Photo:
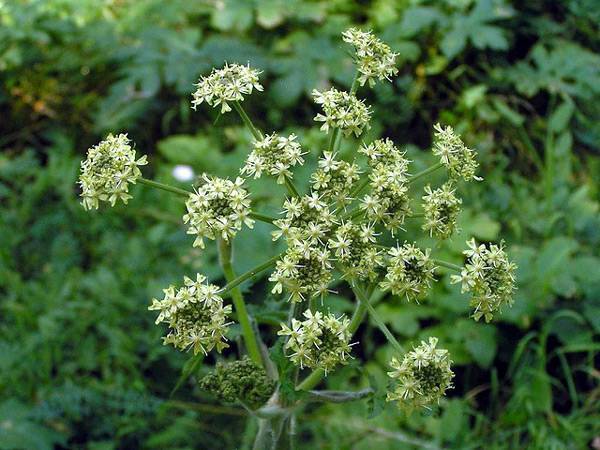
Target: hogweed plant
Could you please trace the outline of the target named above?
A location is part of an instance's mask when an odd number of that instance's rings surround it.
[[[184,197],[186,212],[181,219],[194,239],[193,246],[204,248],[208,240],[217,244],[226,285],[211,284],[202,273],[183,278],[183,284],[166,287],[163,299],[154,299],[148,309],[159,312],[155,323],[166,323],[167,331],[163,342],[181,350],[203,355],[228,348],[228,328],[236,319],[241,329],[240,353],[248,354],[238,361],[217,364],[215,371],[200,380],[200,387],[226,402],[238,402],[260,420],[255,449],[275,445],[285,429],[293,436],[299,406],[311,401],[349,402],[374,395],[370,388],[355,392],[313,390],[323,378],[352,359],[353,347],[360,344],[352,337],[368,313],[397,353],[390,362],[388,399],[407,411],[435,406],[453,384],[452,358],[434,336],[407,351],[398,342],[372,305],[384,292],[410,303],[426,298],[439,267],[456,271],[451,282],[462,284],[462,291],[471,294],[472,319],[489,321],[506,305],[512,305],[515,265],[508,260],[502,244],[479,244],[472,239],[467,244],[464,267],[435,259],[430,251],[402,238],[407,219],[422,219],[422,230],[430,236],[444,241],[455,233],[462,201],[455,190],[460,182],[478,181],[476,155],[449,126],[434,125],[433,153],[440,162],[419,173],[412,173],[407,155],[388,138],[361,143],[352,162],[339,159],[340,140],[349,136],[360,137],[368,128],[372,108],[356,96],[359,89],[390,80],[397,73],[395,53],[371,33],[352,29],[343,33],[343,40],[353,46],[356,76],[349,92],[339,90],[313,91],[314,102],[320,110],[314,118],[328,138],[306,191],[294,186],[294,168],[303,164],[307,152],[296,135],[262,134],[241,106],[248,95],[263,90],[258,71],[246,65],[228,64],[200,79],[193,94],[192,109],[206,104],[224,114],[235,110],[255,139],[237,179],[224,179],[204,173],[189,191],[143,178],[139,167],[146,164],[146,156],[139,157],[126,134],[111,135],[90,150],[81,165],[81,193],[84,209],[98,208],[101,202],[129,201],[129,185],[139,183]],[[239,284],[269,269],[272,293],[289,303],[289,320],[278,329],[279,348],[289,363],[274,363],[262,340],[255,322],[248,312]],[[273,239],[284,241],[286,249],[243,275],[235,274],[231,248],[242,227],[252,228],[256,220],[271,224]],[[269,177],[288,188],[278,219],[255,211],[245,179]],[[355,310],[351,317],[328,312],[327,299],[331,284],[337,277],[346,282],[355,295]],[[420,211],[413,210],[409,190],[415,181],[444,168],[449,178],[440,186],[425,186]],[[391,237],[397,243],[389,248],[380,243]],[[361,171],[360,158],[366,168]]]

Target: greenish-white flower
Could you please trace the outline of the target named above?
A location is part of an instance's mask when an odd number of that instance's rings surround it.
[[[397,168],[397,171],[402,173],[402,177],[404,177],[409,165],[410,161],[404,157],[406,152],[399,150],[390,139],[386,138],[387,139],[378,139],[369,144],[363,144],[358,151],[366,156],[370,167],[375,168],[380,166]]]
[[[288,241],[288,245],[293,245],[294,242],[302,241],[311,244],[324,243],[335,221],[335,216],[330,210],[328,206],[322,199],[317,192],[312,192],[311,194],[300,197],[293,197],[288,199],[284,202],[283,209],[284,217],[273,222],[280,229],[272,232],[273,239],[276,240],[283,236]]]
[[[288,300],[294,302],[301,302],[312,297],[323,296],[327,293],[329,284],[332,278],[332,266],[330,262],[330,252],[326,249],[308,241],[295,241],[286,251],[282,259],[277,262],[275,271],[271,275],[269,280],[275,283],[271,293],[281,293],[284,289],[288,294]]]
[[[478,164],[476,158],[476,152],[465,145],[461,139],[450,126],[442,127],[439,123],[434,126],[435,131],[434,135],[433,154],[440,157],[440,162],[447,168],[449,175],[452,179],[462,178],[466,181],[475,180],[479,181],[483,179],[476,175]]]
[[[129,193],[129,184],[135,184],[137,179],[142,176],[139,167],[147,164],[146,155],[136,160],[136,154],[126,134],[113,135],[109,134],[106,139],[88,150],[86,159],[81,162],[81,170],[79,182],[81,189],[82,204],[85,209],[97,209],[101,201],[109,202],[113,207],[119,199],[126,204],[131,197]]]
[[[456,196],[452,183],[446,183],[439,188],[432,190],[429,185],[425,187],[426,196],[423,196],[424,223],[422,227],[425,231],[429,232],[430,236],[434,236],[440,239],[448,239],[457,229],[457,220],[462,200]]]
[[[390,248],[388,255],[387,268],[386,274],[384,279],[380,284],[381,289],[385,291],[391,291],[393,295],[403,296],[409,301],[413,300],[417,301],[425,295],[430,286],[430,284],[434,279],[435,264],[430,257],[430,249],[424,251],[412,244],[405,243],[404,245]]]
[[[323,122],[320,129],[327,133],[330,129],[339,128],[346,137],[353,134],[357,137],[361,135],[364,130],[369,128],[369,122],[371,113],[370,108],[366,106],[363,102],[350,93],[333,88],[324,92],[313,90],[312,95],[316,103],[322,106],[324,114],[318,113],[315,117],[314,121]]]
[[[318,163],[319,168],[313,173],[311,179],[313,189],[322,199],[333,200],[342,205],[347,203],[351,200],[350,193],[355,183],[360,177],[360,172],[358,166],[354,163],[349,163],[345,161],[336,159],[334,153],[325,150]]]
[[[206,277],[198,273],[195,280],[184,276],[184,286],[178,289],[173,286],[163,290],[164,296],[163,300],[154,299],[148,309],[160,311],[155,324],[166,323],[169,327],[169,332],[163,339],[164,345],[171,344],[176,348],[184,351],[192,349],[195,354],[201,353],[206,354],[214,348],[219,352],[228,346],[225,335],[231,322],[227,322],[227,318],[232,310],[231,305],[224,306],[222,298],[217,294],[220,290],[218,286],[206,283]]]
[[[418,347],[404,355],[402,362],[394,356],[390,362],[392,369],[388,374],[395,381],[395,388],[387,394],[387,401],[398,401],[400,405],[406,407],[410,410],[421,407],[425,407],[438,402],[445,394],[446,390],[452,388],[452,381],[454,374],[451,368],[451,361],[447,350],[435,348],[439,339],[430,337],[428,342],[422,341]]]
[[[355,28],[351,28],[342,33],[344,41],[353,45],[355,52],[355,60],[359,73],[358,80],[361,86],[368,82],[370,86],[374,86],[377,80],[386,80],[391,81],[391,77],[397,74],[396,61],[397,53],[392,52],[391,48],[373,35],[371,31],[362,31]]]
[[[294,133],[285,138],[273,133],[260,140],[254,142],[254,148],[246,160],[245,164],[241,170],[241,174],[252,176],[256,179],[261,177],[264,172],[277,178],[277,182],[281,184],[285,182],[285,178],[292,178],[292,173],[290,169],[294,166],[304,164],[303,155],[307,152],[302,152],[300,144],[296,141],[297,137]]]
[[[351,349],[350,339],[351,335],[348,329],[350,322],[345,316],[337,317],[331,313],[325,314],[308,310],[304,312],[305,321],[293,319],[290,328],[283,323],[278,335],[287,336],[288,340],[285,345],[285,349],[292,352],[289,356],[290,360],[301,368],[308,367],[314,369],[322,369],[326,374],[334,369],[338,365],[347,363]]]
[[[334,235],[329,241],[328,245],[334,252],[343,270],[343,278],[347,279],[353,282],[356,280],[373,280],[377,278],[379,270],[383,264],[383,259],[381,250],[376,246],[376,235],[373,224],[362,223],[358,224],[350,222],[343,222],[335,231]]]
[[[243,178],[238,178],[234,181],[202,174],[200,186],[191,194],[186,202],[187,213],[183,217],[184,223],[189,224],[187,233],[197,236],[193,245],[204,249],[204,238],[215,239],[219,237],[227,241],[234,236],[242,229],[242,225],[246,224],[249,228],[253,228],[254,220],[249,217],[250,212],[250,201],[248,192],[242,187],[244,182]]]
[[[400,164],[389,166],[382,164],[378,164],[369,175],[369,184],[371,188],[371,193],[362,199],[360,207],[365,211],[367,219],[372,222],[382,223],[385,227],[393,233],[402,226],[407,215],[411,214],[410,200],[408,192],[406,166]]]
[[[478,245],[474,239],[467,241],[468,249],[463,252],[467,258],[461,275],[453,275],[451,279],[453,283],[462,283],[462,292],[472,292],[470,304],[473,309],[473,318],[478,321],[482,316],[488,322],[492,320],[495,312],[499,311],[504,305],[513,306],[513,292],[516,288],[515,283],[515,272],[517,268],[516,264],[509,261],[502,244]]]
[[[255,88],[258,91],[263,91],[263,87],[259,82],[259,77],[260,71],[252,69],[248,66],[236,64],[226,64],[222,69],[213,69],[209,76],[201,77],[196,85],[197,90],[193,93],[192,108],[195,109],[199,105],[204,102],[214,107],[221,106],[221,113],[231,111],[230,102],[243,101],[245,95],[250,95]]]

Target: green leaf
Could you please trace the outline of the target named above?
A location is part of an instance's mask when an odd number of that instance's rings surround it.
[[[550,116],[548,120],[548,129],[557,134],[564,130],[568,124],[573,114],[574,110],[574,103],[571,101],[564,101]]]
[[[445,34],[441,42],[440,47],[443,53],[447,58],[451,59],[453,58],[464,49],[467,41],[467,37],[466,30],[463,28],[457,27]]]

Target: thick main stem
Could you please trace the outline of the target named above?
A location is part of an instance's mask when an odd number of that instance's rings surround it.
[[[264,367],[259,347],[246,307],[242,294],[238,286],[231,288],[231,295],[237,316],[239,322],[242,330],[242,334],[246,348],[251,359],[256,363]],[[219,249],[220,261],[226,280],[230,283],[234,282],[236,278],[232,263],[232,249],[228,242],[223,239],[219,239]]]

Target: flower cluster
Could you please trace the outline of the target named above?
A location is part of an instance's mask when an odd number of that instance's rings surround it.
[[[350,339],[351,335],[348,329],[350,321],[343,316],[338,318],[331,313],[324,315],[320,312],[312,312],[308,309],[304,314],[305,320],[292,319],[291,328],[283,324],[278,334],[289,337],[284,347],[287,350],[291,349],[293,353],[289,354],[291,361],[302,368],[307,367],[314,369],[322,369],[326,373],[332,370],[339,364],[345,364],[351,349]]]
[[[274,241],[282,236],[286,238],[289,244],[293,246],[297,242],[304,241],[309,244],[324,243],[331,229],[335,222],[335,215],[330,211],[328,206],[321,198],[318,193],[313,192],[309,195],[305,195],[299,198],[295,197],[286,200],[283,206],[284,218],[276,220],[274,224],[280,229],[272,233]]]
[[[336,229],[333,237],[329,242],[330,248],[335,251],[335,255],[344,270],[343,277],[353,282],[356,280],[373,280],[377,278],[378,274],[378,270],[383,264],[383,260],[381,252],[376,245],[376,234],[372,224],[357,224],[350,221],[344,222]]]
[[[222,401],[232,403],[240,401],[254,409],[256,409],[265,404],[276,388],[276,383],[267,377],[265,370],[246,356],[239,360],[228,363],[218,362],[214,371],[206,375],[199,381],[199,385],[202,390],[210,392]]]
[[[263,88],[259,81],[258,76],[260,72],[247,66],[236,64],[226,65],[221,69],[213,69],[210,75],[201,78],[196,85],[197,89],[193,94],[192,107],[194,109],[203,102],[215,107],[221,105],[221,114],[232,110],[228,103],[244,100],[244,95],[250,95],[254,89],[262,92]]]
[[[460,211],[461,199],[456,197],[452,183],[445,183],[442,187],[432,190],[429,185],[425,187],[426,194],[423,198],[424,222],[422,228],[432,236],[441,239],[448,239],[457,229],[457,218]]]
[[[230,324],[225,321],[232,310],[230,305],[224,306],[222,298],[217,293],[220,287],[205,282],[207,278],[197,273],[196,281],[184,276],[184,286],[176,290],[173,285],[163,290],[164,296],[163,300],[154,299],[148,309],[160,311],[155,323],[167,323],[169,327],[169,333],[163,339],[164,344],[171,344],[176,348],[183,350],[192,349],[195,355],[201,352],[206,354],[214,348],[219,352],[229,346],[226,342],[225,334]]]
[[[410,200],[406,183],[407,177],[406,167],[399,164],[394,166],[386,166],[383,164],[378,164],[369,175],[369,182],[371,189],[371,194],[364,196],[361,202],[361,208],[365,210],[368,220],[381,223],[389,230],[393,232],[402,226],[407,215],[411,215]]]
[[[200,186],[191,194],[186,202],[187,213],[183,217],[184,223],[189,224],[187,233],[197,235],[193,245],[204,248],[204,237],[214,240],[219,237],[227,241],[234,236],[241,230],[243,223],[252,229],[254,221],[249,217],[250,211],[250,202],[247,191],[242,188],[243,178],[238,178],[233,182],[229,180],[202,174]]]
[[[331,152],[325,151],[320,159],[318,163],[319,169],[312,174],[312,186],[314,191],[322,198],[335,200],[340,204],[346,204],[350,199],[350,193],[354,184],[359,178],[360,171],[356,164],[334,159],[336,155]]]
[[[390,365],[394,370],[387,373],[396,383],[395,389],[387,395],[387,401],[397,401],[410,409],[421,407],[426,407],[431,404],[438,402],[448,388],[452,388],[452,381],[454,374],[451,368],[452,361],[448,358],[448,351],[444,349],[436,349],[438,338],[430,337],[428,342],[422,341],[420,345],[404,356],[401,362],[396,358],[392,358]]]
[[[435,155],[440,157],[440,162],[446,167],[451,178],[454,179],[462,178],[466,181],[475,180],[479,181],[482,179],[475,174],[478,167],[475,151],[466,147],[461,139],[450,126],[442,127],[439,123],[434,126],[434,143],[432,151]]]
[[[494,244],[487,246],[483,244],[478,246],[475,239],[467,240],[468,249],[463,252],[467,257],[464,267],[460,275],[452,275],[452,283],[462,283],[462,292],[472,292],[470,304],[474,309],[473,316],[476,321],[483,317],[488,322],[493,319],[493,314],[501,309],[505,305],[512,306],[515,287],[515,273],[517,265],[509,261],[502,244],[498,245]]]
[[[399,150],[389,138],[384,139],[379,139],[367,145],[366,144],[361,146],[358,151],[366,156],[370,167],[375,168],[382,166],[401,174],[401,176],[404,180],[409,162],[405,157],[405,152]]]
[[[81,187],[82,206],[86,209],[98,209],[100,201],[110,202],[113,207],[119,198],[126,204],[131,197],[128,193],[129,183],[135,184],[137,179],[142,176],[138,166],[147,165],[146,155],[136,160],[136,152],[132,147],[126,134],[120,134],[116,136],[109,134],[106,139],[88,150],[87,157],[81,164],[81,171],[79,183]]]
[[[385,278],[380,284],[381,289],[385,291],[390,290],[393,295],[404,296],[410,301],[413,300],[418,301],[426,292],[430,288],[430,283],[434,278],[435,265],[430,256],[430,250],[426,248],[425,252],[414,245],[406,243],[404,245],[390,248],[388,255],[387,268]]]
[[[261,177],[264,172],[277,178],[277,182],[280,184],[284,183],[286,177],[292,179],[291,167],[304,164],[303,153],[300,144],[296,141],[297,137],[294,133],[285,138],[274,133],[259,140],[255,141],[253,145],[254,149],[247,158],[245,164],[241,170],[241,174],[252,176],[256,179]]]
[[[339,128],[346,137],[354,133],[358,138],[364,129],[369,129],[369,122],[371,113],[369,108],[352,94],[333,88],[324,92],[313,90],[313,96],[316,103],[322,105],[324,114],[318,113],[313,120],[323,122],[320,129],[327,133],[330,128]]]
[[[275,282],[272,293],[281,293],[284,287],[289,294],[289,300],[293,302],[300,302],[314,296],[323,296],[327,291],[327,287],[332,277],[331,271],[332,267],[329,261],[330,253],[327,249],[316,246],[307,241],[299,241],[288,247],[283,258],[277,262],[275,271],[271,274],[269,281]]]
[[[353,28],[351,28],[342,33],[344,41],[353,45],[356,53],[355,59],[360,76],[357,78],[362,87],[367,81],[370,86],[374,86],[377,80],[386,80],[391,81],[391,76],[395,75],[399,72],[395,65],[398,54],[391,51],[390,47],[374,36],[370,31],[366,32]]]

